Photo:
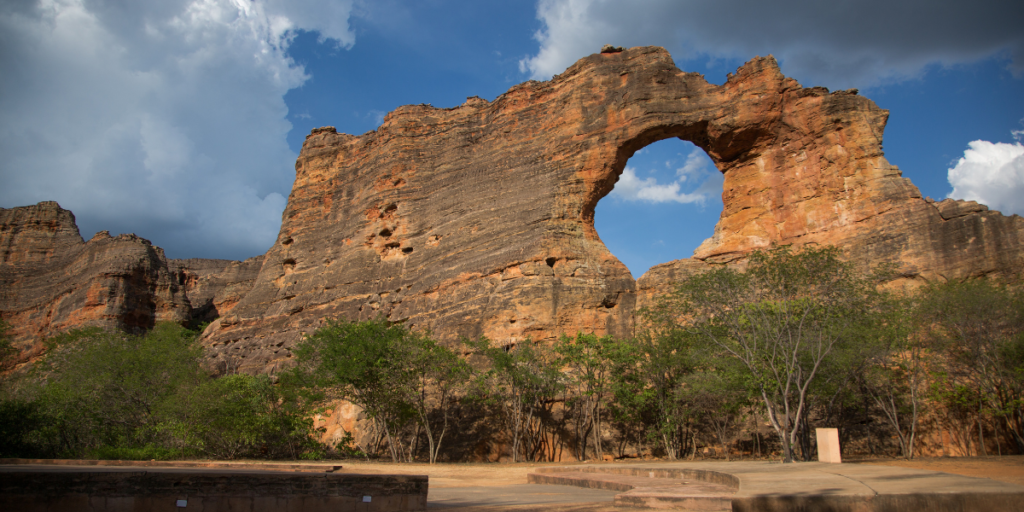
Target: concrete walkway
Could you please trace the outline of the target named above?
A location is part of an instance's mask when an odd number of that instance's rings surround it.
[[[556,483],[602,489],[626,490],[615,496],[615,505],[645,508],[672,508],[690,510],[775,511],[787,510],[882,511],[896,510],[1013,511],[1024,509],[1024,487],[983,478],[975,478],[923,470],[863,464],[740,462],[718,463],[676,463],[554,467],[540,468],[528,477],[530,482]]]

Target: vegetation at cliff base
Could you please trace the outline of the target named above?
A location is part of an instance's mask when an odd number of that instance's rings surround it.
[[[328,405],[339,400],[346,400],[360,406],[382,435],[393,461],[412,461],[418,451],[420,439],[425,437],[428,459],[431,463],[436,462],[445,438],[449,433],[451,406],[468,380],[472,369],[455,352],[441,345],[427,334],[412,332],[400,324],[392,324],[382,319],[360,322],[331,321],[299,343],[294,352],[298,366],[284,377],[285,382],[303,390],[303,396],[313,404]]]
[[[627,340],[581,332],[552,341],[468,339],[443,343],[429,334],[383,318],[360,321],[330,320],[292,347],[294,366],[273,377],[241,374],[212,377],[204,368],[196,332],[164,323],[142,336],[90,328],[73,330],[47,340],[43,359],[0,380],[0,457],[82,457],[123,459],[384,457],[394,461],[506,460],[511,461],[605,460],[610,457],[660,457],[673,460],[706,456],[777,458],[787,461],[814,459],[816,427],[838,427],[843,454],[915,456],[923,450],[961,456],[1024,452],[1024,290],[986,279],[932,283],[911,290],[887,291],[897,275],[885,266],[867,274],[845,262],[837,248],[809,248],[753,252],[741,269],[724,265],[680,281],[673,292],[658,298],[637,317],[635,336]],[[359,407],[356,431],[332,433],[334,446],[324,446],[313,419],[345,401]],[[0,324],[0,353],[15,354]]]
[[[159,459],[190,457],[236,458],[244,457],[295,458],[317,453],[319,448],[311,420],[293,410],[267,376],[235,375],[212,379],[202,367],[202,351],[195,341],[196,333],[167,322],[140,336],[89,328],[70,331],[47,341],[48,349],[45,358],[17,382],[5,382],[0,410],[0,457]]]

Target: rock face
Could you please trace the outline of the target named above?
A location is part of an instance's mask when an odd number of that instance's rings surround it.
[[[212,259],[172,259],[167,262],[168,269],[183,288],[190,306],[190,318],[196,322],[210,322],[218,317],[229,313],[252,287],[262,265],[263,254],[243,261]]]
[[[296,165],[296,176],[278,239],[265,256],[241,262],[167,259],[147,241],[130,235],[81,240],[71,214],[52,203],[0,211],[3,291],[0,312],[26,338],[88,323],[134,328],[160,320],[213,320],[202,339],[219,371],[275,372],[288,362],[291,346],[330,318],[365,319],[381,315],[433,333],[445,340],[484,335],[501,345],[580,331],[632,336],[635,311],[683,277],[718,264],[741,264],[749,251],[781,245],[830,244],[844,248],[849,258],[865,267],[887,261],[901,264],[901,283],[986,276],[1020,278],[1024,267],[1024,218],[1004,216],[972,202],[928,200],[883,157],[881,142],[888,113],[855,92],[805,88],[781,74],[773,58],[754,58],[718,87],[676,68],[669,54],[661,48],[609,49],[581,60],[550,81],[519,84],[492,102],[473,97],[457,107],[404,106],[387,115],[379,129],[356,137],[320,127],[308,135]],[[593,226],[595,204],[611,191],[631,155],[646,145],[675,136],[703,148],[724,175],[724,209],[714,234],[689,258],[656,266],[637,282],[602,243]]]
[[[783,244],[833,244],[846,248],[850,257],[864,265],[886,261],[903,262],[903,279],[954,279],[979,275],[1019,276],[1024,259],[1024,221],[963,201],[928,202],[884,157],[880,145],[888,113],[855,92],[805,88],[781,74],[773,58],[754,58],[720,87],[707,83],[701,75],[679,71],[666,51],[659,48],[616,49],[586,57],[550,81],[522,83],[491,102],[472,97],[459,107],[404,106],[387,115],[379,129],[359,136],[339,134],[332,127],[316,129],[308,136],[296,164],[296,177],[277,242],[268,253],[252,289],[229,314],[211,324],[203,338],[222,369],[270,373],[290,357],[289,347],[328,318],[364,319],[379,315],[432,331],[444,339],[484,335],[501,344],[548,339],[577,330],[626,336],[632,334],[635,307],[670,287],[673,280],[707,266],[741,261],[752,250]],[[690,258],[655,267],[637,284],[624,266],[604,246],[593,227],[594,205],[609,193],[635,150],[670,136],[688,140],[705,150],[724,175],[724,211],[713,235]]]
[[[186,322],[208,320],[219,311],[229,310],[251,286],[263,257],[240,262],[220,260],[167,260],[160,248],[135,235],[110,236],[108,232],[99,232],[87,243],[81,238],[73,213],[50,201],[31,206],[0,210],[0,316],[13,327],[12,336],[23,347],[22,359],[30,358],[41,350],[40,340],[68,329],[92,325],[134,331],[150,328],[158,321]]]

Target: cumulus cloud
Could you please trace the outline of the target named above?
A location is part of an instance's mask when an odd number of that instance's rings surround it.
[[[520,61],[520,69],[535,78],[546,79],[608,43],[622,46],[655,45],[667,47],[676,59],[703,58],[748,58],[772,53],[781,61],[785,72],[807,85],[822,85],[833,88],[867,87],[917,76],[930,64],[953,65],[1005,54],[1010,60],[1010,69],[1017,75],[1024,73],[1024,34],[1019,25],[1024,16],[1024,3],[989,0],[966,2],[955,0],[896,2],[889,0],[862,0],[855,2],[822,2],[815,0],[786,0],[771,2],[747,0],[647,0],[639,3],[610,0],[540,0],[536,15],[545,26],[534,35],[541,45],[538,53]]]
[[[613,197],[628,201],[642,201],[652,203],[660,203],[673,202],[685,204],[696,203],[703,206],[709,197],[721,192],[723,179],[720,172],[715,169],[709,158],[700,149],[694,149],[686,158],[684,165],[675,171],[676,179],[669,183],[658,183],[657,177],[639,178],[634,167],[626,167],[611,193]],[[691,192],[681,192],[687,183],[696,183]]]
[[[317,31],[323,43],[348,48],[355,42],[348,23],[351,1],[325,0],[292,3],[284,0],[171,0],[124,2],[73,0],[40,0],[0,3],[0,182],[0,203],[7,208],[51,199],[74,211],[86,239],[96,231],[135,232],[166,248],[171,257],[247,257],[264,252],[274,242],[292,180],[295,155],[286,144],[290,128],[283,94],[309,79],[303,68],[288,57],[287,50],[298,30]]]
[[[948,170],[948,181],[954,188],[948,197],[960,199],[973,200],[986,205],[1007,215],[1014,214],[1024,215],[1024,145],[1019,140],[1021,132],[1014,132],[1019,142],[1013,143],[996,143],[980,140],[969,142],[969,147],[953,168]]]

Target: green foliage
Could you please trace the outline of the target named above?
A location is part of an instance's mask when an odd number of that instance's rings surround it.
[[[601,436],[606,397],[611,385],[611,360],[609,356],[615,342],[610,336],[600,337],[593,334],[577,333],[574,339],[563,334],[553,348],[558,357],[553,363],[559,368],[563,368],[562,384],[566,392],[565,407],[569,418],[574,428],[574,450],[577,460],[586,460],[589,441],[592,437],[594,444],[594,459],[601,460],[604,453]]]
[[[48,352],[18,396],[0,403],[0,430],[5,434],[1,452],[4,456],[83,457],[131,459],[163,459],[187,456],[242,457],[297,457],[310,453],[322,454],[315,441],[312,421],[301,410],[291,409],[267,377],[237,375],[211,380],[201,367],[201,349],[195,341],[196,333],[174,324],[158,324],[149,334],[137,336],[91,328],[70,331],[47,341]]]
[[[166,448],[150,443],[140,447],[114,446],[103,446],[88,450],[85,457],[89,459],[108,460],[172,460],[182,458],[185,454],[180,451]]]
[[[736,358],[722,357],[710,357],[706,354],[696,360],[698,370],[684,377],[676,392],[677,399],[688,407],[703,428],[712,432],[724,449],[727,461],[730,457],[729,448],[733,443],[756,398],[752,392],[755,388],[751,383],[750,375]]]
[[[921,407],[921,388],[927,375],[926,370],[930,363],[930,352],[927,345],[917,333],[920,327],[914,320],[915,303],[912,297],[900,297],[884,296],[880,302],[879,313],[876,317],[876,335],[868,338],[863,346],[866,356],[862,359],[867,363],[860,367],[853,362],[843,361],[837,362],[856,369],[856,376],[861,390],[881,412],[898,439],[903,457],[909,460],[914,457],[914,447]]]
[[[562,386],[558,369],[554,364],[551,355],[536,347],[529,339],[514,346],[493,346],[487,338],[475,340],[465,340],[466,344],[489,362],[489,368],[477,376],[475,387],[476,397],[496,410],[509,439],[513,462],[524,460],[536,460],[549,447],[545,437],[545,418],[550,416],[551,408]]]
[[[342,458],[366,458],[369,456],[360,449],[355,443],[354,437],[351,432],[346,431],[343,437],[336,444],[335,449]]]
[[[981,425],[981,414],[990,414],[1000,419],[1016,441],[1019,452],[1024,453],[1024,291],[984,280],[932,284],[922,290],[922,296],[917,312],[928,343],[943,356],[943,364],[933,377],[932,397],[943,406],[944,416],[960,439],[963,450],[970,451],[970,430]]]
[[[695,338],[683,330],[667,330],[659,332],[647,328],[634,340],[639,357],[637,370],[649,393],[651,407],[654,414],[654,422],[647,432],[648,440],[659,443],[670,460],[682,457],[685,451],[693,442],[692,424],[695,418],[689,405],[680,400],[678,392],[685,379],[696,371],[698,348],[694,343]]]
[[[644,369],[645,354],[633,340],[617,340],[607,346],[612,378],[609,387],[611,396],[608,409],[611,420],[620,434],[618,446],[618,456],[625,456],[625,448],[632,443],[638,449],[652,439],[657,440],[655,433],[658,415],[655,398],[657,394],[649,382],[649,374]]]
[[[36,457],[45,455],[33,444],[34,434],[45,425],[45,418],[40,412],[38,404],[31,401],[15,398],[11,399],[0,400],[0,458],[21,457]]]
[[[683,282],[671,296],[663,298],[649,316],[652,325],[665,331],[674,329],[701,351],[718,358],[733,358],[742,363],[765,405],[769,420],[782,440],[785,461],[792,462],[792,447],[797,438],[811,386],[828,360],[847,350],[855,349],[871,336],[877,294],[869,282],[840,260],[838,248],[806,248],[798,253],[784,247],[767,252],[755,252],[750,255],[747,271],[741,272],[725,267],[691,277]]]
[[[419,429],[423,429],[428,440],[430,461],[435,462],[447,427],[453,392],[469,378],[469,366],[449,349],[442,346],[427,335],[410,331],[401,324],[390,324],[384,318],[361,322],[330,321],[299,344],[294,351],[299,366],[285,378],[291,385],[302,389],[305,396],[314,403],[325,404],[338,399],[347,400],[361,407],[370,419],[384,431],[393,460],[412,459]]]

